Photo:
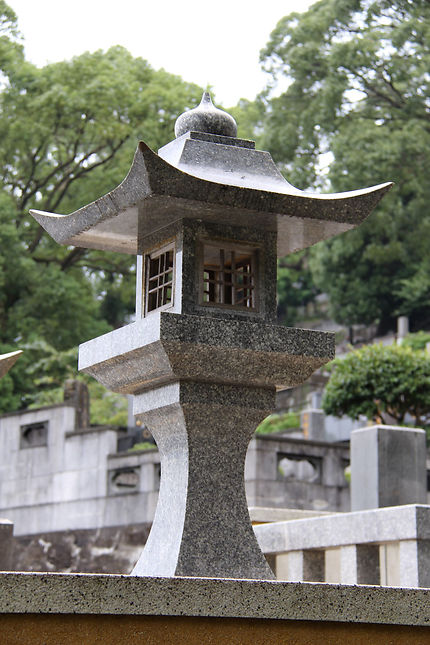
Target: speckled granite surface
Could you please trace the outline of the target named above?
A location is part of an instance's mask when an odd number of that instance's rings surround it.
[[[325,584],[185,578],[140,578],[112,575],[66,574],[3,573],[0,577],[0,613],[140,615],[231,617],[299,620],[430,626],[430,589],[406,589],[382,587],[344,586]]]
[[[215,319],[189,315],[154,312],[153,316],[141,320],[87,342],[79,347],[79,369],[91,374],[104,385],[114,391],[131,394],[181,379],[201,380],[219,383],[260,387],[293,386],[303,382],[318,368],[334,357],[334,333],[289,328],[278,325],[269,325],[258,322]]]
[[[392,184],[388,183],[362,190],[330,195],[315,195],[298,190],[285,181],[268,182],[265,173],[255,174],[254,159],[236,169],[236,174],[244,178],[241,185],[229,185],[228,179],[232,169],[232,159],[237,160],[236,147],[200,141],[198,147],[200,157],[202,145],[206,143],[205,158],[215,145],[217,158],[223,148],[221,179],[216,168],[204,174],[204,179],[185,172],[164,161],[143,142],[139,143],[129,174],[119,186],[101,198],[67,216],[32,210],[31,213],[43,228],[59,243],[136,254],[145,236],[184,217],[201,219],[205,221],[231,223],[260,229],[278,231],[278,252],[281,257],[355,227],[367,217]],[[245,149],[248,157],[259,152]]]

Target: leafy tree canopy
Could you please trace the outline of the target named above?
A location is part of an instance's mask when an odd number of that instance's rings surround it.
[[[278,261],[277,287],[278,295],[278,317],[279,321],[288,326],[293,326],[298,320],[301,309],[314,300],[319,291],[315,284],[309,267],[308,256],[310,256],[306,250],[288,256]]]
[[[325,413],[337,416],[347,415],[356,420],[362,415],[377,423],[390,424],[393,418],[398,425],[412,425],[420,427],[430,424],[430,356],[422,351],[414,351],[409,347],[401,345],[384,346],[376,344],[366,346],[351,352],[344,358],[335,359],[329,366],[331,374],[323,396],[322,406]]]
[[[345,324],[381,322],[381,328],[390,326],[396,315],[409,315],[416,327],[430,324],[430,263],[427,250],[430,242],[430,186],[428,179],[430,168],[430,3],[426,0],[319,0],[304,14],[290,14],[279,22],[262,54],[263,67],[271,74],[272,82],[263,97],[268,115],[264,123],[263,143],[280,163],[289,180],[302,188],[319,186],[336,191],[350,190],[391,180],[396,184],[367,222],[356,230],[317,247],[312,252],[311,273],[317,286],[329,294],[335,320]],[[322,167],[331,159],[328,175],[322,174]],[[275,97],[273,90],[286,85],[287,89]]]
[[[47,341],[57,352],[66,352],[77,344],[123,324],[134,311],[134,257],[61,246],[52,241],[29,215],[30,208],[62,213],[68,213],[96,199],[119,184],[129,170],[138,139],[142,138],[155,150],[173,138],[175,118],[187,107],[193,107],[200,101],[202,89],[162,70],[155,71],[143,58],[133,58],[124,47],[114,46],[106,52],[85,53],[70,60],[38,68],[25,60],[15,14],[6,3],[0,0],[0,247],[0,350],[5,352],[35,341]],[[25,373],[31,361],[24,356],[1,386],[0,411],[6,411],[27,405],[35,388]]]

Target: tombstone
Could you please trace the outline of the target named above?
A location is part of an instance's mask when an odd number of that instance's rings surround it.
[[[409,333],[409,320],[408,316],[399,316],[397,319],[397,334],[396,339],[398,344],[400,345]]]
[[[421,429],[379,425],[355,430],[351,434],[351,511],[409,504],[425,504],[427,499],[426,462],[426,433]]]
[[[90,406],[89,391],[86,384],[76,379],[69,379],[64,382],[63,397],[64,402],[70,403],[74,406],[76,411],[75,416],[75,430],[78,430],[90,427]]]
[[[256,150],[254,142],[237,138],[233,117],[215,108],[206,92],[199,107],[180,116],[175,127],[176,138],[156,154],[140,141],[128,177],[111,193],[65,217],[33,210],[32,214],[58,243],[137,254],[136,322],[81,345],[78,366],[113,391],[134,395],[134,414],[147,426],[156,441],[161,455],[161,480],[158,506],[149,539],[133,574],[156,576],[199,576],[264,579],[274,577],[259,548],[250,523],[244,488],[244,464],[247,446],[259,422],[275,408],[276,387],[298,385],[334,356],[334,334],[310,330],[290,329],[276,324],[276,259],[357,226],[365,218],[392,184],[336,195],[314,195],[297,190],[282,177],[269,153]]]

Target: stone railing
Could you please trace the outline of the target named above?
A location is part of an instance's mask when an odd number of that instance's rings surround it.
[[[0,518],[0,571],[10,571],[12,563],[13,543],[13,523],[6,519]]]
[[[326,582],[349,584],[367,584],[408,587],[430,587],[430,506],[412,504],[408,505],[347,513],[339,513],[310,518],[261,524],[253,527],[260,545],[276,574],[277,580]]]

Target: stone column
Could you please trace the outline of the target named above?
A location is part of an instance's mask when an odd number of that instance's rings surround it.
[[[350,545],[346,546],[328,549],[325,551],[325,581],[331,583],[357,584],[357,549],[355,545]]]
[[[399,582],[401,587],[430,587],[430,540],[404,540],[399,543],[398,553],[400,578]]]
[[[189,576],[267,579],[274,577],[259,547],[250,522],[244,487],[244,466],[247,447],[256,427],[274,404],[274,390],[187,382],[168,385],[135,397],[135,409],[154,436],[160,452],[162,474],[158,504],[151,532],[143,553],[132,573],[136,575],[167,576]]]
[[[6,519],[0,519],[0,571],[10,571],[12,568],[13,544],[13,523]]]
[[[380,584],[379,565],[379,549],[378,545],[364,545],[348,545],[335,548],[327,549],[325,553],[325,581],[330,583],[353,584]]]
[[[276,557],[276,576],[278,580],[281,580],[293,582],[303,582],[303,572],[304,558],[302,549],[285,553],[277,554]]]
[[[423,430],[410,428],[379,425],[353,431],[351,435],[351,511],[417,503],[426,503],[426,436]]]

